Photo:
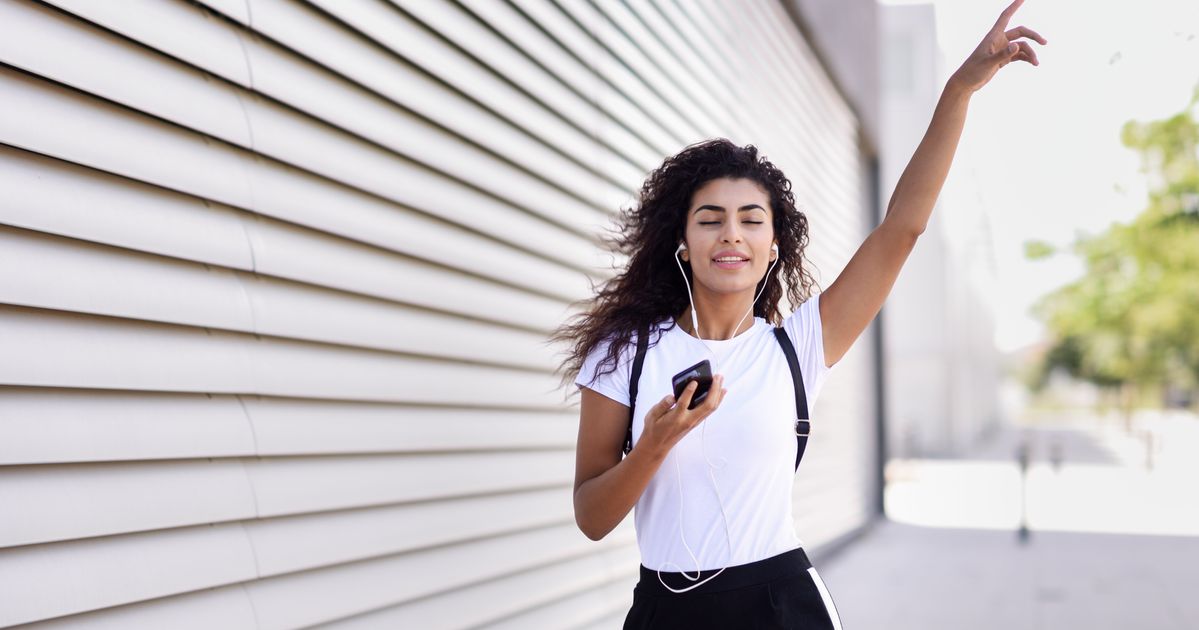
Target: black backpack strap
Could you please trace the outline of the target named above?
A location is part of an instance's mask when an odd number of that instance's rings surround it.
[[[801,371],[795,350],[784,328],[780,327],[774,327],[774,334],[784,353],[793,378],[797,415],[796,427],[797,449],[795,464],[795,470],[797,470],[805,450],[810,430],[810,423],[805,390]]]
[[[638,332],[637,348],[631,370],[629,386],[629,418],[623,450],[624,455],[628,455],[632,448],[632,428],[635,405],[637,397],[639,380],[648,346],[648,335],[646,331]]]

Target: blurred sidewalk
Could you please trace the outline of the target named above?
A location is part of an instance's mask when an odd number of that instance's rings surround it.
[[[1076,629],[1194,630],[1199,625],[1199,420],[1194,416],[1141,414],[1130,436],[1118,420],[1076,419],[1050,427],[1004,430],[963,459],[892,460],[887,469],[886,505],[889,518],[818,568],[832,593],[846,630]],[[1021,478],[1015,452],[1025,435],[1033,445],[1027,483],[1027,516],[1031,534],[1026,545],[1017,540],[1021,507]],[[1050,462],[1053,442],[1059,443],[1062,464],[1056,471]]]

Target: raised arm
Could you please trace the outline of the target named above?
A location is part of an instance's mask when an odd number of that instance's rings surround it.
[[[943,90],[926,133],[900,178],[890,199],[884,219],[869,235],[834,282],[821,294],[820,309],[826,365],[831,366],[841,359],[881,308],[908,256],[926,227],[936,200],[944,184],[964,126],[970,97],[1002,67],[1017,59],[1038,66],[1036,55],[1029,43],[1017,38],[1030,37],[1043,44],[1048,43],[1040,35],[1023,26],[1006,29],[1010,19],[1023,0],[1016,0],[1006,8],[978,46],[951,77]]]

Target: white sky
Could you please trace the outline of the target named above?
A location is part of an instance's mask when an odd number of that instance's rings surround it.
[[[1067,247],[1078,233],[1096,234],[1115,221],[1126,222],[1146,206],[1146,186],[1137,155],[1119,142],[1120,127],[1129,119],[1148,121],[1181,112],[1199,81],[1199,0],[1140,0],[1135,3],[1112,3],[1077,0],[1026,0],[1008,27],[1026,25],[1047,39],[1048,45],[1033,44],[1041,66],[1035,67],[1021,62],[1004,67],[973,99],[958,155],[972,155],[978,172],[979,195],[992,224],[1000,284],[996,317],[996,345],[1004,352],[1035,342],[1044,335],[1044,327],[1027,312],[1036,298],[1079,276],[1083,266],[1069,253],[1039,262],[1023,260],[1023,241],[1036,238]],[[968,56],[1008,2],[1003,0],[933,0],[945,74],[940,83]],[[901,1],[886,4],[927,4]]]

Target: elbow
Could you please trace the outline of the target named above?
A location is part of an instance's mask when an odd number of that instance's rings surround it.
[[[879,226],[892,234],[901,235],[907,238],[913,245],[926,229],[927,225],[919,225],[908,223],[902,223],[896,220],[884,220],[883,224]]]
[[[596,527],[589,523],[576,512],[575,519],[577,527],[589,540],[596,541],[602,540],[609,532]]]

